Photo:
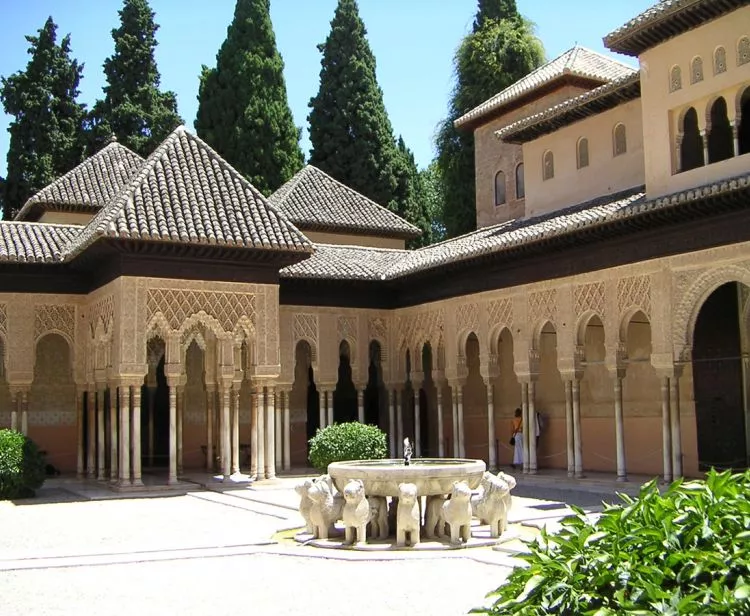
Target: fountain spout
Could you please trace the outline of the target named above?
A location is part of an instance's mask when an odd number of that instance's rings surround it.
[[[404,455],[403,453],[404,461],[404,465],[409,467],[411,458],[413,454],[413,450],[410,442],[408,437],[404,439]]]

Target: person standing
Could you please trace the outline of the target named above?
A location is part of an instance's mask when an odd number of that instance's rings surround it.
[[[520,408],[517,408],[514,413],[514,417],[512,421],[512,435],[510,441],[514,448],[512,468],[515,469],[523,466],[523,427],[522,412]]]

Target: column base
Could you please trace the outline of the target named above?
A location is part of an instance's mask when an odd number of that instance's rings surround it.
[[[585,474],[581,471],[577,471],[575,474],[575,478],[577,479],[581,479],[585,478]]]
[[[536,475],[538,473],[537,469],[530,469],[528,472],[528,474],[532,475]]]
[[[168,480],[167,484],[170,485],[177,485],[179,484],[179,480],[176,477],[174,478],[169,477]]]
[[[617,476],[617,482],[627,482],[629,481],[627,475]]]
[[[568,470],[567,473],[568,478],[573,478],[575,474],[574,471],[570,470]]]

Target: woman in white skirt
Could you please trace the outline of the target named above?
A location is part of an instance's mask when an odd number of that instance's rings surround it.
[[[520,408],[515,409],[514,418],[512,422],[512,437],[514,449],[513,460],[512,467],[515,469],[523,466],[523,429],[522,412]]]

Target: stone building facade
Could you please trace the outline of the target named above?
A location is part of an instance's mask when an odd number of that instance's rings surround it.
[[[524,472],[564,469],[573,477],[592,471],[672,477],[698,474],[707,467],[747,467],[749,450],[747,324],[750,317],[750,31],[750,9],[741,2],[661,2],[604,39],[610,49],[640,58],[640,72],[576,47],[457,122],[477,135],[477,232],[411,252],[403,244],[417,229],[311,166],[266,200],[201,140],[179,128],[145,161],[115,142],[28,201],[16,220],[0,224],[0,423],[29,433],[58,468],[127,488],[140,485],[145,471],[175,482],[184,468],[206,468],[227,476],[242,470],[259,479],[306,464],[308,438],[322,425],[351,420],[377,424],[387,432],[392,456],[399,456],[405,435],[415,442],[417,456],[483,458],[493,468],[511,463],[510,422],[517,407],[528,426],[540,412],[545,426],[538,440],[525,433]],[[506,202],[495,204],[500,171],[505,177]],[[517,166],[523,162],[524,195],[516,200]]]

